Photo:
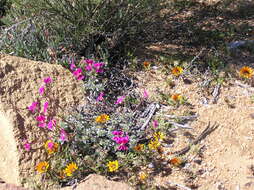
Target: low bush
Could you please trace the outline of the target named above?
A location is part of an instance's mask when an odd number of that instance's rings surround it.
[[[26,57],[48,61],[57,58],[61,58],[64,54],[72,52],[87,57],[91,57],[104,58],[113,57],[126,47],[130,39],[134,39],[136,35],[145,30],[146,23],[151,22],[152,15],[159,10],[161,0],[145,0],[141,1],[137,0],[25,0],[10,0],[12,5],[7,17],[3,20],[6,24],[6,30],[2,30],[1,38],[7,40],[1,40],[0,45],[0,49],[4,52]]]

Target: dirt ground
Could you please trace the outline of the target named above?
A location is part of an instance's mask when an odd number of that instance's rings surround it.
[[[211,102],[212,96],[209,96],[205,89],[200,87],[202,83],[200,79],[195,79],[196,81],[191,84],[185,84],[182,78],[175,79],[176,87],[170,88],[166,81],[168,76],[162,73],[158,70],[151,69],[150,71],[141,72],[137,75],[140,89],[147,89],[150,94],[150,98],[155,101],[158,101],[158,88],[166,94],[178,93],[187,97],[191,107],[181,106],[177,109],[167,105],[162,112],[165,115],[183,115],[188,110],[198,115],[197,120],[190,123],[192,129],[188,129],[189,136],[185,135],[186,130],[181,130],[177,132],[175,141],[170,149],[174,151],[186,146],[191,141],[190,136],[196,137],[204,130],[209,123],[213,124],[217,123],[219,127],[198,144],[197,148],[201,151],[191,151],[184,156],[188,163],[182,168],[173,168],[169,175],[163,176],[160,174],[157,179],[158,184],[163,185],[169,182],[191,187],[192,189],[207,190],[249,190],[254,189],[254,172],[251,166],[254,165],[254,154],[253,150],[254,146],[254,130],[253,126],[254,122],[254,103],[250,100],[254,92],[254,88],[242,86],[243,81],[230,80],[221,86],[218,100],[215,104]],[[208,103],[204,104],[204,98],[207,98]],[[176,186],[169,186],[173,189],[177,189]],[[168,153],[168,157],[172,156]]]

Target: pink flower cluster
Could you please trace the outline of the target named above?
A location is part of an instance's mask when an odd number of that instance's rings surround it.
[[[38,122],[38,127],[43,128],[47,127],[50,130],[54,130],[54,129],[56,126],[56,120],[52,118],[49,119],[47,116],[47,112],[49,104],[50,103],[46,101],[44,104],[42,113],[40,110],[40,102],[34,101],[29,107],[28,105],[28,110],[32,112],[33,114],[36,112],[37,112],[37,116],[35,118]],[[48,77],[43,80],[44,84],[39,88],[39,94],[42,96],[45,90],[45,85],[46,85],[52,82],[52,78]],[[60,140],[65,141],[67,140],[67,135],[64,130],[61,130],[60,135]],[[24,144],[24,148],[28,151],[30,150],[30,143],[27,142]]]
[[[86,77],[82,74],[82,69],[81,68],[77,68],[75,64],[74,65],[74,61],[72,58],[70,66],[71,71],[74,71],[72,73],[76,78],[78,80],[82,80]]]
[[[103,72],[103,68],[105,64],[102,62],[94,62],[96,61],[89,59],[87,59],[82,61],[84,62],[82,63],[86,63],[85,69],[87,70],[85,71],[90,71],[95,70],[96,73],[101,73]]]
[[[129,137],[128,135],[124,136],[124,133],[121,131],[114,131],[111,133],[115,136],[111,139],[114,140],[118,145],[119,143],[119,147],[117,149],[121,151],[129,150],[127,149],[129,148],[125,145],[129,142]]]

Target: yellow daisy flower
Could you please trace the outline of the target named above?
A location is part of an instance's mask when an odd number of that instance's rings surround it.
[[[55,143],[51,140],[47,140],[44,146],[48,153],[48,154],[52,154],[58,151],[59,144],[57,143]]]
[[[140,172],[139,175],[139,180],[141,181],[145,181],[147,179],[148,175],[146,172]]]
[[[78,165],[77,167],[76,163],[72,162],[73,163],[68,164],[66,168],[65,168],[63,172],[65,172],[63,173],[67,175],[65,176],[72,176],[73,172],[77,170],[78,169]]]
[[[165,134],[161,132],[157,132],[153,134],[153,137],[156,139],[160,140],[164,140],[165,138]]]
[[[252,77],[254,73],[253,74],[253,69],[251,67],[245,66],[241,68],[239,73],[241,77],[246,78],[251,78]]]
[[[156,149],[160,146],[160,142],[157,140],[151,140],[148,145],[149,149],[152,150],[158,150]]]
[[[107,165],[110,172],[112,172],[116,171],[119,167],[119,165],[118,160],[114,160],[116,161],[109,161]]]
[[[103,123],[107,122],[110,118],[109,115],[105,114],[100,114],[102,115],[97,116],[95,120],[97,123]]]
[[[42,173],[48,172],[47,171],[49,166],[48,162],[44,161],[45,162],[40,162],[36,167],[37,172],[41,174]]]
[[[171,71],[172,74],[176,76],[178,76],[182,74],[183,72],[183,68],[179,66],[175,66],[177,67],[173,67]]]

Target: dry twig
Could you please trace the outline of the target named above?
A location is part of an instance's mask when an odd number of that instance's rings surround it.
[[[192,143],[186,147],[178,151],[173,152],[173,154],[177,155],[179,155],[177,156],[182,155],[188,152],[190,149],[192,145],[196,145],[197,144],[208,135],[216,129],[218,128],[218,124],[214,124],[214,125],[210,127],[210,121],[208,125],[206,128]]]

